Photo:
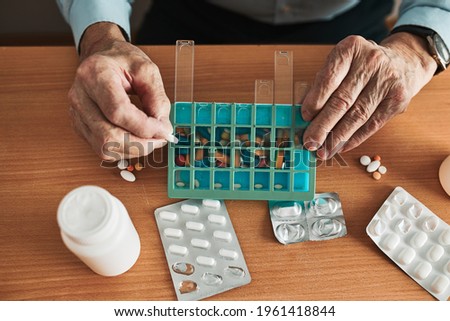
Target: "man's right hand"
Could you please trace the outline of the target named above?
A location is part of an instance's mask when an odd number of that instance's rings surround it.
[[[77,70],[74,82],[69,92],[70,115],[73,126],[80,135],[85,138],[95,151],[102,159],[111,161],[116,160],[118,155],[123,158],[131,158],[141,156],[140,152],[144,151],[145,156],[155,149],[162,147],[166,142],[165,138],[172,133],[173,129],[169,120],[170,102],[165,92],[161,76],[158,68],[145,53],[135,46],[127,42],[118,26],[110,23],[98,23],[89,27],[84,34],[80,44],[80,58],[81,62]],[[129,96],[133,94],[137,95],[141,101],[142,110],[132,103]],[[142,145],[143,149],[129,148],[138,144]],[[128,140],[123,139],[128,132]]]

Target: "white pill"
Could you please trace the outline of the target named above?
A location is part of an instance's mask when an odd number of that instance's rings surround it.
[[[364,155],[360,157],[360,161],[361,165],[366,166],[370,164],[371,160],[371,158],[369,157],[370,156]]]
[[[195,179],[194,183],[194,187],[197,188],[201,187],[200,186],[200,184],[199,180]]]
[[[164,229],[164,235],[167,237],[178,238],[180,238],[184,235],[183,234],[182,230],[173,228],[168,228]]]
[[[186,213],[193,214],[197,214],[199,212],[199,208],[197,206],[188,204],[182,204],[181,206],[181,210]]]
[[[428,257],[431,262],[436,262],[443,256],[444,252],[445,252],[443,247],[439,245],[433,245],[429,250],[427,254]]]
[[[283,185],[281,184],[275,184],[274,187],[277,191],[278,190],[283,189]]]
[[[398,261],[401,263],[399,264],[407,265],[411,263],[415,257],[416,253],[414,250],[408,247],[401,250],[401,251],[398,256]]]
[[[176,184],[177,187],[185,187],[185,183],[181,181],[177,181]]]
[[[222,188],[222,184],[220,183],[215,183],[214,186],[215,189],[221,189]]]
[[[131,172],[127,170],[122,170],[120,173],[120,174],[122,177],[124,179],[129,182],[134,182],[136,179],[135,175]]]
[[[171,254],[177,255],[184,256],[188,253],[188,249],[186,247],[173,244],[171,244],[168,249]]]
[[[444,276],[437,276],[434,280],[431,285],[431,290],[435,293],[441,293],[445,291],[448,287],[450,282],[448,278]]]
[[[420,231],[418,232],[412,236],[410,241],[411,245],[415,248],[420,248],[424,245],[428,238],[428,237],[425,232]]]
[[[240,189],[241,188],[241,184],[237,183],[235,184],[234,185],[234,189]]]
[[[198,231],[202,231],[204,228],[204,224],[203,224],[199,222],[187,221],[186,224],[186,228],[189,230]]]
[[[225,249],[223,249],[223,248],[219,250],[219,255],[226,259],[229,259],[234,260],[238,258],[238,253],[236,251]]]
[[[117,163],[117,167],[122,170],[126,169],[128,166],[128,161],[124,159],[122,159]]]
[[[422,262],[418,264],[414,270],[414,275],[417,279],[422,280],[428,277],[428,276],[432,270],[432,266],[430,263],[426,262]]]
[[[256,189],[262,189],[263,188],[263,184],[258,184],[260,183],[254,185],[255,190]]]
[[[202,202],[203,206],[216,209],[216,210],[220,208],[221,206],[221,204],[219,200],[205,199]]]
[[[387,168],[385,166],[381,166],[378,168],[378,172],[381,174],[385,174],[387,172]]]
[[[202,239],[193,238],[192,240],[191,238],[191,244],[193,247],[205,249],[209,248],[210,244],[210,242],[206,240]]]
[[[446,229],[448,230],[443,231],[441,235],[440,234],[439,242],[443,245],[445,246],[450,245],[450,229]]]
[[[396,248],[400,241],[400,237],[398,235],[394,234],[389,234],[391,235],[387,235],[382,242],[381,245],[383,248],[384,249],[388,251],[392,250]]]
[[[176,213],[168,211],[162,211],[159,213],[159,217],[163,220],[173,222],[176,220],[178,215]]]
[[[208,215],[208,221],[211,223],[222,225],[225,225],[226,221],[226,218],[223,216],[221,215],[212,214]]]
[[[367,171],[367,172],[371,173],[376,171],[379,167],[381,165],[380,161],[376,160],[374,161],[373,161],[368,165],[366,169]]]
[[[225,241],[227,241],[227,242],[231,241],[232,237],[231,233],[223,231],[214,231],[213,234],[214,238]]]
[[[210,257],[203,256],[199,256],[196,258],[196,262],[200,265],[213,267],[216,263],[216,260],[214,258]]]

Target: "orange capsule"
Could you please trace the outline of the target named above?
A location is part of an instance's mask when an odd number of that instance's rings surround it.
[[[381,161],[381,157],[379,155],[375,155],[373,158],[373,160],[377,161]]]
[[[139,163],[136,163],[134,167],[136,171],[141,171],[143,169],[143,165],[142,164],[138,162]]]
[[[130,164],[127,168],[128,171],[131,172],[134,170],[134,166]]]

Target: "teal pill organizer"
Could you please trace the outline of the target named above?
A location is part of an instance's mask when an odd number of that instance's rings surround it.
[[[169,144],[168,169],[168,196],[172,198],[257,200],[295,200],[302,201],[314,199],[315,190],[316,162],[315,154],[303,148],[302,135],[308,124],[301,118],[301,105],[261,103],[261,99],[256,94],[259,86],[255,87],[255,104],[239,103],[193,102],[190,96],[177,99],[177,81],[179,92],[181,88],[179,84],[187,68],[183,67],[183,74],[178,70],[176,76],[176,99],[171,110],[171,119],[178,142]],[[192,83],[183,81],[184,93],[192,89]],[[263,85],[266,94],[267,81],[259,81]],[[180,69],[180,63],[177,51],[177,69]],[[192,73],[192,68],[188,68],[188,81]],[[193,47],[188,47],[191,51],[193,59]],[[184,65],[189,60],[184,57]],[[177,50],[180,48],[177,41]]]

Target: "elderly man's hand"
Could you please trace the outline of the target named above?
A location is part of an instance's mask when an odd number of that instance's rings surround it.
[[[428,52],[425,40],[408,33],[396,33],[387,38],[379,45],[358,36],[350,36],[343,40],[332,50],[324,66],[318,73],[314,82],[304,100],[302,110],[302,115],[304,119],[311,122],[304,134],[303,139],[305,147],[311,150],[317,150],[318,157],[322,159],[329,159],[339,152],[345,152],[356,147],[385,125],[392,117],[405,111],[411,99],[432,77],[437,68],[437,64]]]
[[[70,112],[72,123],[79,134],[84,137],[98,155],[105,160],[116,160],[123,157],[128,158],[143,156],[150,153],[156,148],[162,147],[173,130],[169,120],[170,102],[165,92],[158,67],[138,48],[126,42],[117,26],[109,23],[99,23],[88,28],[84,35],[80,48],[81,63],[78,68],[73,85],[69,92]],[[137,107],[130,99],[131,94],[137,95],[142,103],[142,109]],[[133,148],[137,146],[142,146],[142,148]]]

